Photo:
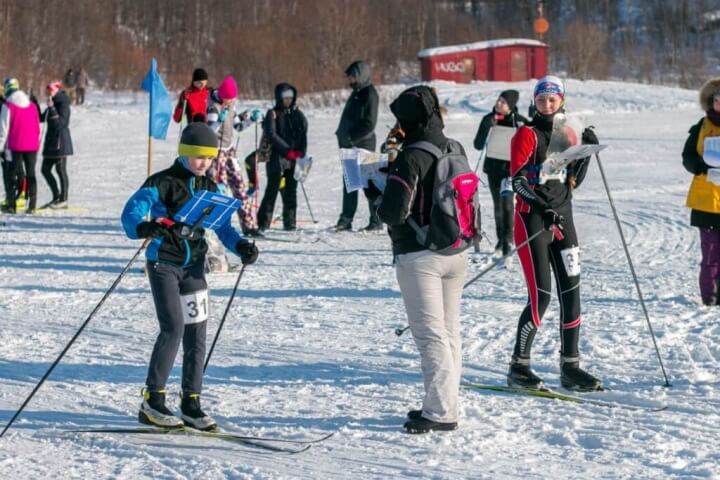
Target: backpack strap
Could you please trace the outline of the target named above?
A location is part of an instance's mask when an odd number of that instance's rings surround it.
[[[422,150],[423,151],[430,154],[437,159],[441,158],[445,153],[437,146],[427,141],[420,141],[407,145],[403,145],[403,150],[412,149]],[[409,226],[416,232],[417,239],[420,244],[427,248],[431,246],[427,245],[428,228],[421,227],[413,218],[408,217],[406,221]]]
[[[406,222],[416,233],[416,238],[418,242],[426,248],[430,247],[430,245],[427,245],[428,227],[424,228],[419,225],[415,220],[408,216]]]
[[[438,159],[445,154],[440,148],[433,144],[427,141],[419,141],[408,145],[404,145],[403,149],[416,149],[424,151],[432,155],[437,159]]]

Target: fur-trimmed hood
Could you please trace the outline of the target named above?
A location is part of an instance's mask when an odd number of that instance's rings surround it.
[[[699,99],[702,110],[706,112],[713,108],[713,96],[716,92],[720,92],[720,77],[715,77],[704,84],[700,90]]]

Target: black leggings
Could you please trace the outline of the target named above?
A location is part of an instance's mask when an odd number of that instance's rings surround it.
[[[528,303],[519,319],[514,355],[524,359],[529,358],[534,338],[551,298],[551,270],[555,278],[560,305],[561,354],[566,357],[578,356],[578,343],[581,320],[580,295],[580,271],[579,250],[577,236],[573,222],[571,209],[568,208],[561,212],[565,219],[562,239],[558,239],[550,232],[545,232],[517,252],[523,269],[528,291]],[[543,228],[543,221],[541,215],[532,213],[527,214],[515,213],[515,242],[518,246]]]
[[[43,160],[41,170],[44,177],[52,193],[53,201],[64,202],[68,200],[68,190],[69,182],[67,172],[67,157],[55,157],[51,158],[45,157]],[[60,187],[58,190],[58,184],[55,179],[52,170],[54,167],[59,178]]]
[[[294,170],[295,162],[291,162],[293,167],[286,169],[281,172],[278,168],[273,168],[270,162],[267,165],[267,184],[258,213],[258,226],[262,229],[268,229],[272,224],[275,205],[278,193],[280,193],[283,204],[283,223],[285,228],[291,228],[296,226],[297,196],[297,182],[294,177]],[[285,184],[282,190],[280,188],[283,177],[285,180]]]
[[[37,152],[12,152],[12,181],[14,184],[14,191],[19,193],[22,189],[23,170],[24,168],[24,175],[27,180],[27,187],[29,202],[27,207],[30,211],[36,209],[37,195],[37,180],[35,174],[35,170],[37,158]],[[16,194],[9,205],[14,209],[16,202],[17,196]]]
[[[15,200],[19,193],[15,190],[16,184],[14,166],[11,158],[7,158],[6,161],[2,161],[2,166],[3,182],[5,193],[6,202],[8,206],[15,204]]]
[[[504,248],[503,254],[509,254],[509,249],[507,246],[512,242],[513,234],[513,215],[514,209],[513,205],[514,199],[514,195],[501,196],[501,185],[503,178],[507,175],[498,175],[494,173],[488,175],[488,181],[494,208],[494,215],[497,240],[500,248]]]

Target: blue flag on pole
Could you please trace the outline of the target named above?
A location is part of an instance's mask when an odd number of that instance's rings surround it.
[[[165,140],[172,116],[172,102],[169,94],[160,76],[157,71],[157,63],[154,57],[151,61],[150,69],[148,73],[141,84],[141,88],[150,93],[150,104],[149,127],[148,135],[156,139]]]

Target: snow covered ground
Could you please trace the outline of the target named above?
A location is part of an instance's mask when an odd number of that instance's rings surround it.
[[[0,478],[448,478],[720,478],[720,317],[717,310],[700,306],[696,279],[699,259],[698,236],[683,205],[689,177],[681,166],[680,153],[689,126],[700,118],[695,91],[608,82],[568,82],[568,108],[595,126],[602,142],[610,145],[603,158],[673,387],[665,388],[596,165],[576,196],[575,215],[582,246],[584,321],[581,344],[585,364],[612,390],[587,396],[647,407],[668,405],[666,412],[639,412],[493,393],[462,390],[462,427],[454,433],[408,436],[400,428],[407,410],[418,406],[422,391],[418,357],[410,335],[395,337],[393,329],[406,323],[385,235],[333,234],[324,231],[338,218],[342,181],[334,137],[340,109],[308,110],[314,167],[306,186],[319,224],[311,224],[301,196],[299,217],[304,221],[299,243],[261,243],[260,261],[247,271],[206,376],[204,406],[227,430],[301,438],[338,431],[333,438],[298,456],[277,455],[210,439],[64,434],[62,430],[77,427],[133,426],[157,325],[146,278],[136,270],[127,276],[0,444]],[[77,153],[69,162],[73,211],[37,216],[1,217],[0,239],[0,424],[4,425],[140,245],[123,237],[118,218],[125,199],[143,182],[146,166],[146,116],[143,96],[106,94],[93,96],[88,106],[74,110],[72,127]],[[518,316],[525,302],[525,285],[517,268],[492,272],[467,290],[463,301],[464,379],[503,385]],[[507,84],[485,82],[467,86],[439,83],[439,94],[449,109],[446,133],[460,140],[470,152],[478,122]],[[550,385],[558,385],[558,307],[553,303],[534,346],[536,368]],[[213,335],[236,278],[232,273],[209,276],[213,312],[208,332]],[[156,142],[154,169],[164,168],[172,161],[178,132],[173,126],[167,142]],[[494,238],[489,193],[483,192],[485,230]],[[376,130],[382,138],[393,121],[385,106]],[[532,86],[529,82],[511,85],[521,90],[521,109],[526,110]],[[243,133],[241,152],[251,151],[254,133]],[[364,227],[368,211],[363,203],[354,227]],[[384,101],[401,91],[401,86],[382,88]],[[170,392],[177,394],[179,369],[171,377]],[[40,202],[50,198],[40,179]]]

